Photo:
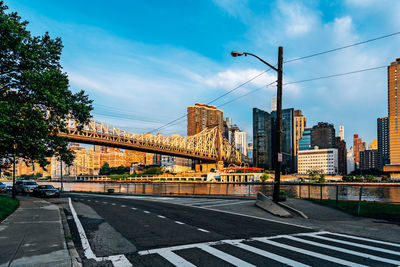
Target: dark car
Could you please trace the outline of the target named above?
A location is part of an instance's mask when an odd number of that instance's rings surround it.
[[[59,197],[60,195],[60,194],[59,190],[52,185],[39,185],[38,187],[33,190],[32,195],[39,197]]]

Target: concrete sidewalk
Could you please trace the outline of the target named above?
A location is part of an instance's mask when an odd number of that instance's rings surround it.
[[[0,266],[73,266],[72,261],[65,242],[64,232],[59,207],[42,199],[27,197],[19,197],[20,206],[16,211],[0,224]]]

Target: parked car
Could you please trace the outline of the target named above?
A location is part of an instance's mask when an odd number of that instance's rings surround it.
[[[38,185],[35,181],[31,180],[20,180],[15,183],[15,187],[16,193],[19,193],[28,194],[32,193],[35,188],[39,186]]]
[[[4,190],[2,191],[5,192],[12,192],[12,186],[6,186]]]
[[[42,197],[59,197],[60,195],[60,194],[59,190],[52,185],[40,185],[34,189],[32,193],[33,196]]]
[[[1,192],[5,191],[6,187],[6,185],[4,183],[0,182],[0,192]]]

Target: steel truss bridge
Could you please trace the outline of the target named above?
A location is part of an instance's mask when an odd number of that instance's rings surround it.
[[[59,132],[59,136],[65,137],[71,141],[90,144],[107,146],[131,150],[160,154],[199,160],[206,162],[219,162],[239,164],[242,162],[242,155],[222,134],[218,127],[207,129],[193,136],[163,136],[159,134],[155,135],[149,133],[141,134],[135,134],[92,120],[80,130],[76,122],[72,119],[67,121],[66,132]]]

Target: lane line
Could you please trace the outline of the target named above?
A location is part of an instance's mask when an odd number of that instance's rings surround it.
[[[127,206],[125,205],[121,205],[121,207],[125,208]]]
[[[149,214],[151,212],[147,211],[144,211],[144,213]]]
[[[175,221],[175,223],[183,225],[184,224],[186,223],[184,223],[179,221]]]
[[[225,240],[227,241],[223,241],[223,243],[226,243],[240,248],[251,252],[273,260],[290,266],[307,267],[308,265],[295,261],[267,251],[265,251],[255,247],[235,241]]]
[[[67,198],[69,199],[69,203],[70,209],[77,227],[85,257],[89,259],[93,259],[99,262],[107,260],[111,260],[114,266],[119,267],[128,267],[132,266],[132,265],[125,256],[126,255],[115,255],[107,257],[96,257],[96,256],[92,250],[83,227],[74,208],[72,204],[71,198]]]
[[[183,267],[197,267],[171,251],[161,251],[163,252],[159,252],[158,254],[163,257],[171,263],[176,266]]]
[[[239,204],[248,203],[249,203],[249,200],[245,200],[247,201],[240,201],[231,203],[219,204],[207,206],[201,206],[205,208],[220,206],[233,205]]]
[[[117,204],[115,203],[110,203],[114,206]]]
[[[157,217],[164,219],[167,217],[161,215],[157,215]]]
[[[345,260],[334,257],[327,255],[322,254],[308,250],[303,249],[296,247],[280,243],[270,240],[272,239],[258,238],[252,238],[252,240],[260,241],[270,245],[294,251],[295,252],[322,259],[328,261],[348,266],[354,266],[361,267],[361,266],[365,267],[365,265],[363,265]]]
[[[385,258],[364,253],[343,248],[325,244],[320,243],[308,240],[306,240],[296,237],[291,236],[287,236],[284,238],[300,242],[307,244],[321,247],[341,252],[357,256],[374,260],[388,263],[396,265],[400,265],[400,261],[393,260]],[[266,243],[272,242],[276,243],[273,241],[266,241],[264,242]],[[263,242],[265,241],[258,240]]]
[[[201,249],[212,255],[221,259],[235,266],[254,267],[256,266],[242,260],[231,255],[214,248],[207,245],[202,244],[202,245],[197,246]]]
[[[131,209],[133,210],[137,210],[137,208],[132,207]]]
[[[385,253],[392,254],[400,256],[400,252],[376,247],[371,246],[358,243],[351,242],[338,239],[335,239],[323,236],[317,235],[308,235],[311,237],[334,242],[352,246],[358,247],[375,251],[377,251]]]
[[[215,209],[211,208],[207,208],[196,206],[189,206],[175,203],[171,203],[171,204],[176,205],[178,205],[186,207],[196,208],[200,209],[209,210],[221,213],[231,214],[233,215],[245,217],[267,221],[276,223],[281,224],[293,226],[300,228],[312,230],[314,229],[312,227],[304,226],[292,223],[270,219],[244,214],[222,210]],[[137,199],[141,198],[140,200],[155,202],[161,203],[160,202],[160,201],[153,200],[143,199],[143,197],[131,196],[111,196],[92,194],[77,193],[73,193],[71,194],[85,195],[96,196],[113,198],[132,199]]]
[[[210,231],[200,228],[196,229],[198,230],[206,233],[209,233]]]
[[[108,204],[108,202],[103,202],[103,204]]]

